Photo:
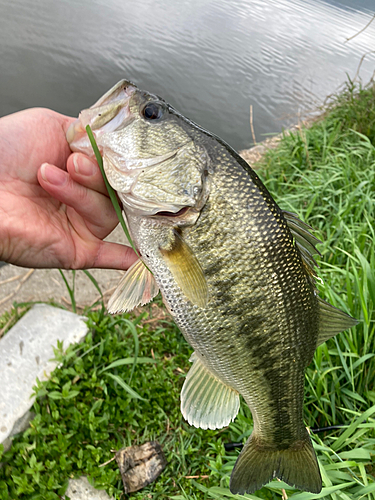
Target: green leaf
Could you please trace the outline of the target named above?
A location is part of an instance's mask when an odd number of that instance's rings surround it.
[[[107,373],[106,375],[114,380],[126,391],[134,398],[139,399],[143,401],[147,401],[143,398],[127,384],[122,380],[119,376],[111,374],[112,373]]]
[[[61,393],[57,391],[51,391],[47,394],[49,398],[56,400],[62,399],[62,397],[63,397]]]
[[[68,396],[64,396],[64,399],[71,399],[77,396],[78,394],[79,396],[80,391],[76,390],[74,390],[70,391],[67,395]]]
[[[145,357],[133,358],[135,357],[130,357],[128,358],[120,359],[113,362],[109,365],[101,370],[99,373],[102,373],[112,368],[114,368],[120,366],[134,364],[135,360],[137,364],[152,363],[156,363],[157,361],[151,358]]]
[[[352,423],[339,437],[331,446],[334,451],[337,451],[345,442],[356,430],[361,423],[375,413],[375,404],[366,411],[358,418],[352,422]]]
[[[357,448],[352,450],[339,453],[338,455],[341,459],[358,460],[371,460],[371,455],[370,451],[364,448]]]
[[[292,500],[314,500],[322,498],[326,498],[329,495],[335,492],[337,492],[355,484],[357,483],[353,482],[355,481],[343,484],[334,486],[326,487],[323,488],[320,494],[315,494],[306,492],[300,493],[298,493],[289,497]]]
[[[85,270],[83,270],[83,271],[93,284],[98,291],[101,297],[102,300],[103,298],[103,294],[99,285],[97,281],[94,277],[89,271]]]
[[[362,487],[357,490],[356,491],[356,499],[360,500],[362,498],[365,500],[364,495],[375,492],[375,482],[363,487]]]

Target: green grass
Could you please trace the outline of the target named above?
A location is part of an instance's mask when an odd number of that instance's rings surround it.
[[[62,364],[48,383],[37,383],[35,407],[36,417],[27,431],[15,439],[12,449],[2,457],[3,466],[0,470],[0,499],[59,499],[64,491],[69,477],[88,475],[97,487],[105,489],[117,499],[125,498],[116,462],[98,467],[112,458],[114,449],[155,439],[161,443],[169,464],[157,482],[130,497],[136,499],[200,500],[233,498],[282,499],[283,487],[288,497],[297,500],[323,498],[331,500],[375,499],[375,250],[374,246],[375,180],[375,89],[355,89],[349,85],[347,91],[337,98],[324,118],[309,129],[285,137],[277,149],[269,152],[258,166],[259,174],[281,207],[294,212],[316,229],[316,235],[324,242],[318,247],[322,254],[319,271],[321,296],[361,321],[357,327],[341,334],[318,348],[313,361],[306,372],[305,422],[310,428],[339,427],[312,435],[322,472],[324,488],[321,496],[297,492],[285,484],[275,481],[255,494],[235,497],[228,491],[229,477],[239,451],[225,452],[223,443],[244,441],[253,430],[250,410],[243,404],[237,418],[228,428],[220,431],[205,431],[193,428],[184,422],[179,411],[179,395],[191,350],[168,317],[161,319],[152,318],[157,306],[147,306],[141,316],[124,315],[111,317],[102,310],[87,313],[91,333],[82,344],[71,347],[64,353],[61,345],[57,355]]]

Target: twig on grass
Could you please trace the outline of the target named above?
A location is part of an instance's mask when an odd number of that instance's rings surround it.
[[[103,467],[108,464],[115,460],[116,458],[115,456],[113,457],[109,460],[104,463],[99,465],[98,467]]]

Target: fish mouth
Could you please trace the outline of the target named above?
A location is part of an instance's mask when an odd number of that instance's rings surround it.
[[[185,206],[176,212],[166,211],[161,211],[157,212],[150,217],[155,218],[163,221],[167,224],[171,225],[174,227],[179,227],[190,226],[195,224],[200,214],[200,210],[195,207],[189,206]]]
[[[159,217],[159,216],[171,218],[176,218],[180,217],[184,215],[188,212],[188,210],[192,208],[193,207],[187,206],[186,206],[176,212],[162,211],[157,212],[152,216],[157,217],[155,216]]]
[[[86,128],[89,124],[93,132],[95,137],[112,132],[119,128],[128,125],[134,118],[130,112],[129,103],[131,97],[137,89],[135,85],[125,80],[121,80],[92,106],[82,111],[79,115],[78,119],[71,123],[66,134],[66,138],[71,150],[77,152],[81,152],[89,156],[93,156],[93,151],[87,135]]]

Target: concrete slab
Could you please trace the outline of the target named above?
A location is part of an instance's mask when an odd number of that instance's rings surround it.
[[[21,318],[18,322],[0,341],[0,443],[6,442],[7,438],[19,431],[19,425],[24,425],[24,417],[35,400],[31,396],[36,379],[46,380],[58,364],[49,360],[54,357],[53,348],[57,346],[57,341],[63,341],[65,349],[72,343],[80,341],[87,333],[88,329],[82,317],[67,311],[43,304],[37,304]]]
[[[114,497],[109,497],[105,491],[101,490],[97,490],[90,484],[85,476],[83,476],[78,479],[71,479],[67,490],[65,494],[67,496],[72,500],[110,500]]]
[[[57,303],[66,305],[70,304],[70,298],[67,289],[59,272],[57,269],[33,269],[24,268],[8,264],[0,268],[0,314],[11,309],[13,302],[21,302],[38,301],[47,302],[52,299]],[[75,296],[77,305],[83,307],[91,304],[100,298],[98,291],[83,271],[76,271],[76,277]],[[89,271],[97,281],[107,301],[115,289],[124,272],[123,271],[98,269],[90,269]],[[126,240],[125,234],[119,225],[105,240],[124,244]],[[63,271],[68,283],[72,284],[72,271]]]

